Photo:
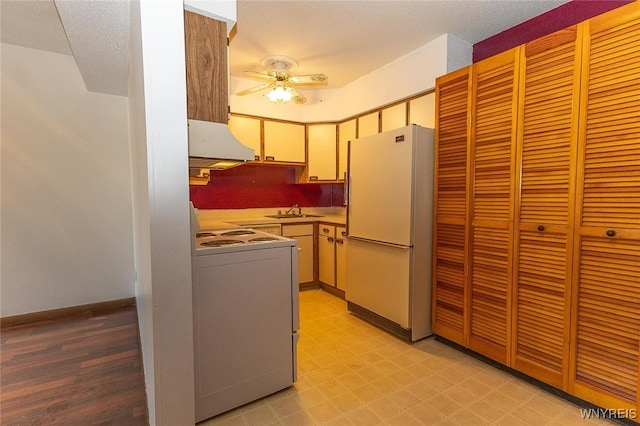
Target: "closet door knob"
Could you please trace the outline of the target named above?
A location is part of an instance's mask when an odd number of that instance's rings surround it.
[[[614,237],[616,234],[615,230],[607,230],[606,233],[607,236],[610,237]]]

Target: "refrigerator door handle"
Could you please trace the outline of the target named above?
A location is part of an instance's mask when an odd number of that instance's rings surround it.
[[[363,238],[360,237],[350,236],[345,237],[349,240],[359,241],[362,242],[374,244],[390,247],[406,250],[411,248],[411,246],[409,246],[380,241]]]
[[[349,204],[349,178],[350,178],[347,172],[344,172],[343,187],[343,205],[346,206]]]

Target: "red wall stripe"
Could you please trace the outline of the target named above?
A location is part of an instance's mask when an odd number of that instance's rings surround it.
[[[583,21],[635,0],[573,0],[549,11],[479,42],[473,45],[473,59],[474,63],[528,42]]]

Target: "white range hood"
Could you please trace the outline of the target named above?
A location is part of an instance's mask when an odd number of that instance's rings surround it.
[[[239,165],[255,159],[255,154],[254,150],[244,145],[233,136],[227,125],[222,123],[195,120],[189,119],[188,124],[189,167],[195,169],[207,169],[220,170]]]

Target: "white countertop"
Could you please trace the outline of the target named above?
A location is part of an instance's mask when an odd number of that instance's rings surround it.
[[[235,228],[236,227],[249,227],[253,224],[257,225],[319,222],[340,225],[346,224],[346,208],[342,207],[302,207],[302,214],[316,215],[319,217],[297,217],[281,219],[269,218],[265,216],[269,215],[273,215],[277,214],[279,210],[283,213],[292,206],[287,207],[244,209],[226,209],[222,210],[214,209],[197,209],[197,215],[200,228],[209,230]]]

